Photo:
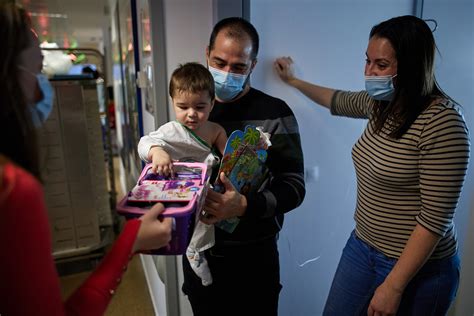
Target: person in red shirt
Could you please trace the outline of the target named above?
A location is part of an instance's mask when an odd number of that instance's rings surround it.
[[[138,251],[160,248],[168,244],[171,238],[172,219],[157,219],[164,208],[162,204],[157,204],[141,218],[128,221],[111,249],[98,267],[80,287],[63,303],[61,296],[59,281],[52,255],[50,231],[40,177],[37,141],[35,127],[47,118],[52,105],[52,93],[49,81],[40,76],[42,57],[37,38],[30,29],[30,23],[27,13],[16,5],[1,3],[0,8],[0,42],[4,44],[0,50],[0,154],[0,248],[2,255],[0,262],[0,315],[103,315],[117,287],[130,259]]]

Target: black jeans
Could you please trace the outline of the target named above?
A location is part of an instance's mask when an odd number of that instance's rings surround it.
[[[205,252],[213,279],[213,283],[208,286],[203,286],[200,279],[191,268],[187,258],[183,256],[184,283],[182,289],[189,299],[195,316],[208,316],[221,315],[230,316],[234,315],[245,316],[257,315],[261,316],[278,314],[278,301],[281,288],[279,270],[279,256],[275,237],[262,241],[245,245],[222,247],[216,246]]]

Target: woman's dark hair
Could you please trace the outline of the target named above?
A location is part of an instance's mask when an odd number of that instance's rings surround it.
[[[31,173],[39,179],[40,178],[39,157],[39,151],[36,132],[31,116],[29,106],[24,96],[19,77],[18,67],[20,63],[20,53],[31,45],[31,23],[26,11],[14,4],[10,3],[0,2],[0,42],[3,46],[0,50],[0,132],[2,136],[0,138],[0,153],[6,156],[17,164]]]
[[[435,53],[437,48],[431,30],[424,20],[409,15],[392,18],[374,26],[370,33],[370,38],[384,38],[389,40],[394,50],[397,61],[397,76],[395,80],[395,93],[392,101],[381,101],[374,109],[374,127],[376,132],[381,131],[385,124],[389,122],[391,127],[390,136],[399,139],[408,129],[422,111],[428,107],[432,100],[438,97],[450,98],[439,88],[434,75],[434,65]]]
[[[252,51],[251,56],[252,60],[255,60],[258,54],[259,46],[259,38],[258,33],[254,26],[251,23],[244,19],[239,17],[229,17],[222,20],[215,24],[210,37],[209,46],[209,51],[213,50],[216,38],[220,31],[225,30],[226,36],[231,38],[238,39],[244,39],[245,37],[249,37],[252,43]]]

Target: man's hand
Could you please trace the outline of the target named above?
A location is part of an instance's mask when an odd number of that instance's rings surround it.
[[[212,190],[208,191],[203,209],[207,216],[202,217],[201,221],[207,224],[213,224],[222,220],[244,215],[247,207],[247,200],[244,195],[241,195],[235,188],[222,171],[219,176],[222,183],[225,189],[224,193],[219,193]]]

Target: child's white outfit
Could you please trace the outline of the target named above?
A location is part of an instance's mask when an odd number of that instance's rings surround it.
[[[156,131],[142,137],[138,145],[138,152],[141,159],[149,164],[148,153],[152,146],[157,146],[162,148],[170,155],[171,159],[181,161],[189,161],[206,163],[210,175],[212,167],[218,163],[219,159],[213,153],[210,145],[196,135],[186,127],[177,121],[172,121],[163,125]],[[186,256],[193,270],[201,279],[204,286],[212,284],[212,277],[206,259],[203,252],[215,245],[214,229],[214,225],[209,225],[200,221],[201,205],[198,205],[194,231],[189,245],[186,251]]]

